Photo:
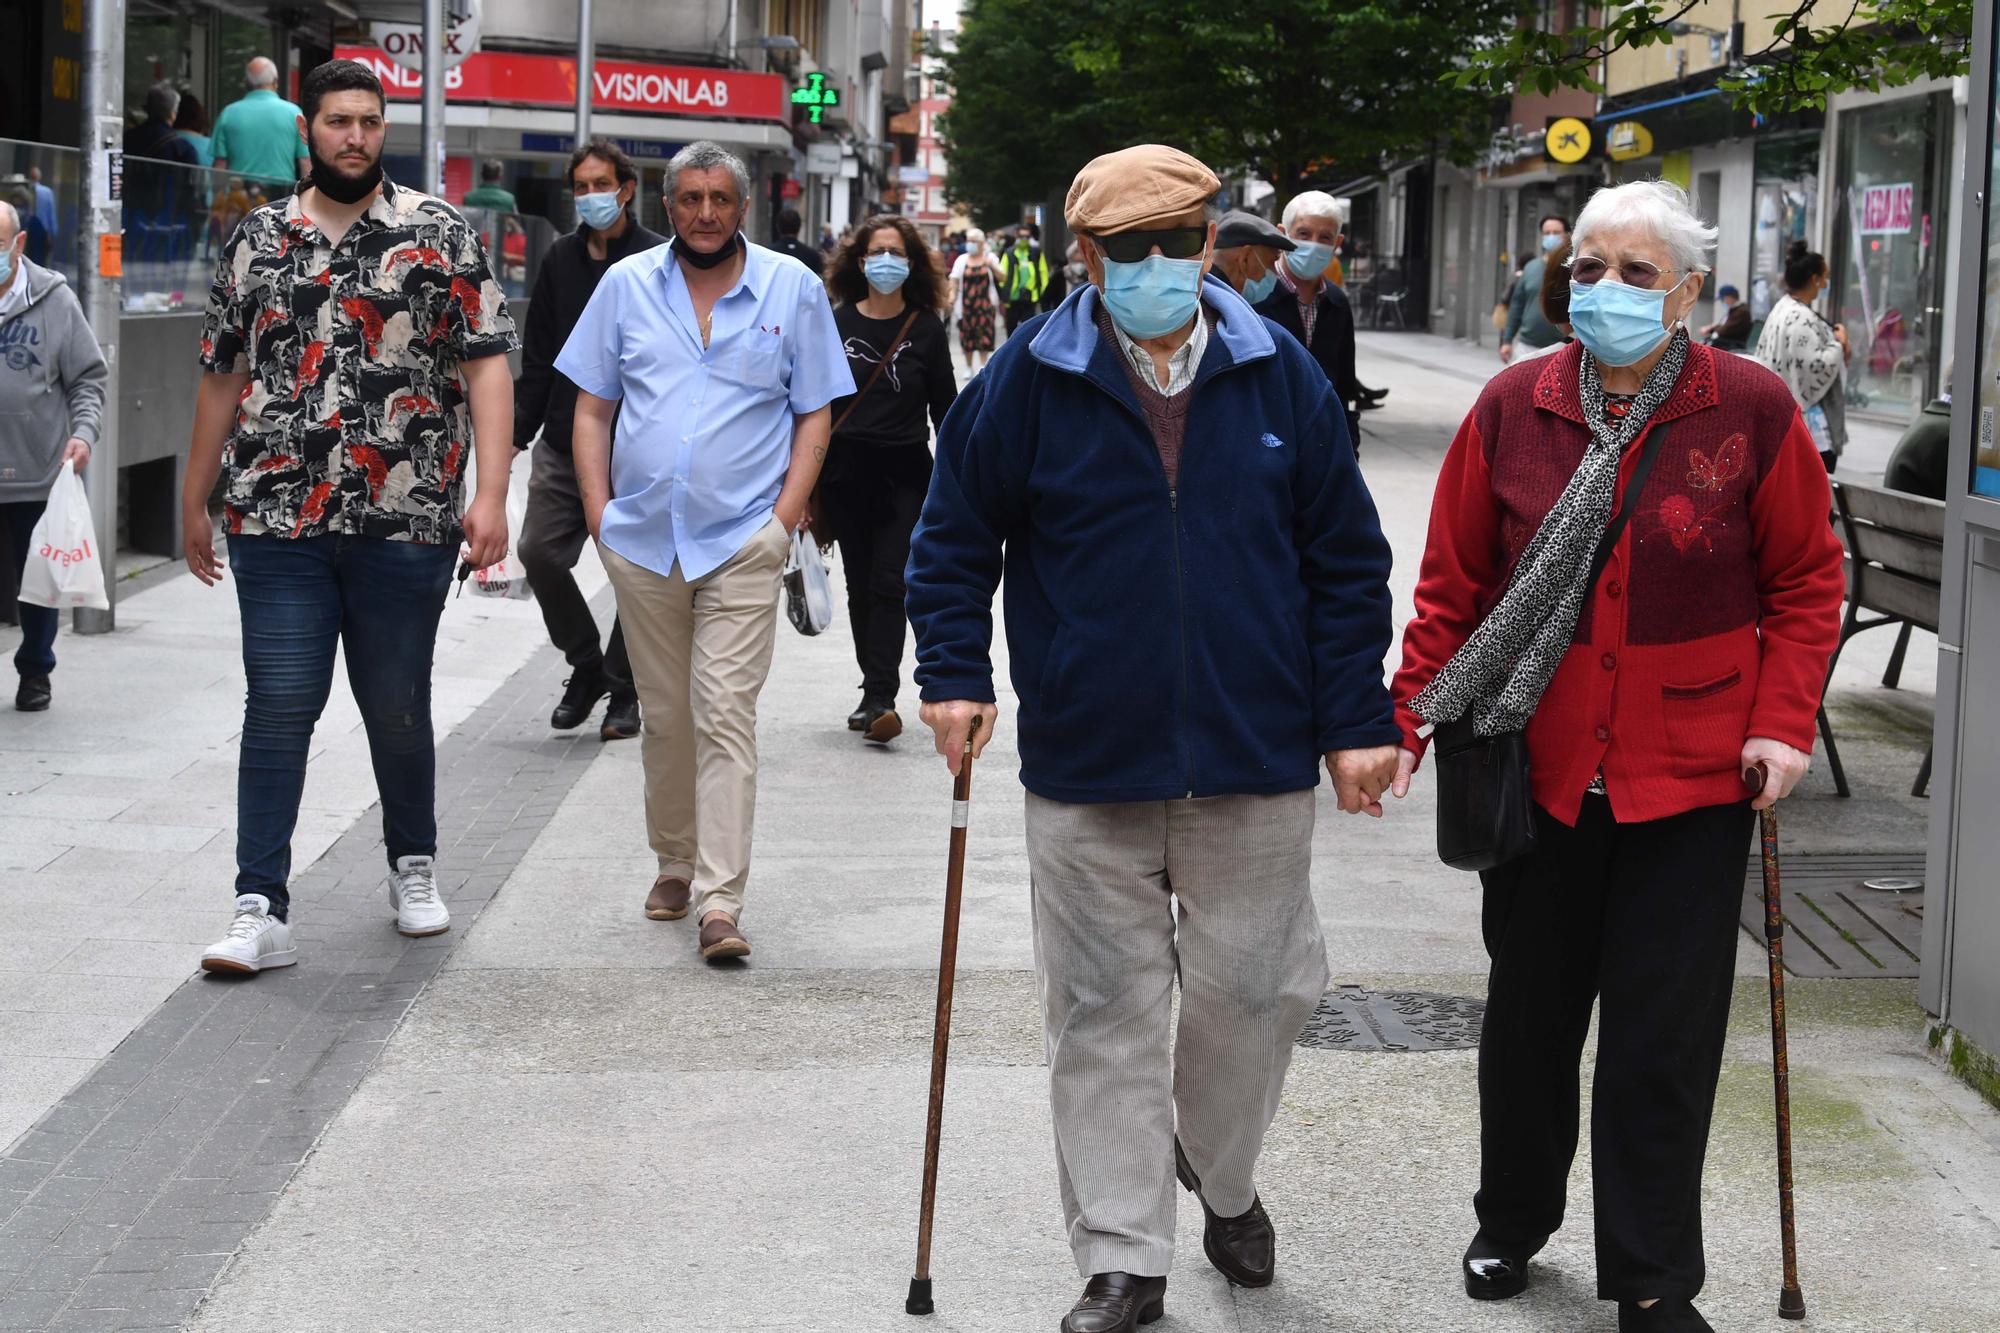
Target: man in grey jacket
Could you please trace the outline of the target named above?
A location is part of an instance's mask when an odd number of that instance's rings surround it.
[[[103,411],[106,365],[79,302],[61,274],[27,260],[20,216],[11,204],[0,202],[0,518],[17,584],[30,554],[30,539],[64,461],[73,461],[80,474],[88,463]],[[18,603],[22,640],[13,660],[20,677],[15,704],[20,711],[44,711],[51,702],[50,676],[56,663],[53,647],[61,615],[57,609]]]

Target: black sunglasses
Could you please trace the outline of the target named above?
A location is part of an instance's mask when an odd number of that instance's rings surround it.
[[[1145,260],[1156,245],[1164,256],[1175,259],[1192,259],[1203,253],[1207,244],[1207,225],[1153,230],[1135,230],[1103,235],[1095,235],[1091,238],[1108,260],[1121,263],[1135,263]]]

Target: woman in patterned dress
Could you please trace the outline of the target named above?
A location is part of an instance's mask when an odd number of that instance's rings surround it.
[[[1755,355],[1785,382],[1801,410],[1828,472],[1832,471],[1846,442],[1844,374],[1849,347],[1845,326],[1829,324],[1813,307],[1828,284],[1828,266],[1823,256],[1809,252],[1803,242],[1794,242],[1788,253],[1785,271],[1787,294],[1774,304],[1762,328]]]
[[[1562,1224],[1578,1136],[1579,1066],[1595,1002],[1600,1019],[1591,1126],[1598,1296],[1619,1302],[1620,1333],[1704,1333],[1711,1328],[1692,1302],[1702,1288],[1701,1177],[1728,1016],[1753,813],[1789,793],[1806,770],[1827,663],[1837,638],[1843,581],[1826,474],[1787,386],[1760,364],[1689,341],[1686,327],[1715,237],[1674,185],[1650,180],[1598,191],[1578,218],[1569,262],[1572,345],[1506,369],[1490,381],[1452,443],[1441,473],[1396,695],[1407,750],[1393,792],[1401,796],[1427,743],[1424,726],[1469,721],[1479,737],[1524,731],[1534,805],[1534,841],[1521,857],[1483,872],[1483,933],[1492,964],[1478,1066],[1481,1124],[1478,1229],[1462,1265],[1473,1298],[1502,1299],[1526,1290],[1529,1260]],[[1636,502],[1600,573],[1593,560],[1633,484]]]
[[[992,353],[995,337],[995,295],[1002,272],[1000,263],[987,248],[983,231],[974,227],[966,233],[967,250],[955,260],[950,274],[953,312],[970,373],[977,373],[985,357]]]

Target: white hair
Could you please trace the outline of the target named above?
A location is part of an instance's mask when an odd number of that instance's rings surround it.
[[[1344,232],[1347,220],[1347,211],[1341,201],[1322,191],[1306,191],[1293,197],[1285,206],[1280,220],[1288,232],[1295,221],[1300,217],[1331,218]]]
[[[9,243],[19,232],[22,226],[19,213],[13,204],[5,200],[0,200],[0,223],[5,223],[6,242],[0,242],[0,244]]]
[[[274,89],[278,81],[278,71],[274,62],[267,57],[257,56],[250,60],[245,66],[245,77],[247,85],[254,89]]]
[[[983,244],[987,238],[983,229],[973,227],[967,229],[964,235],[968,244]]]
[[[1703,222],[1695,212],[1685,191],[1674,183],[1658,179],[1637,181],[1601,189],[1592,195],[1576,219],[1572,235],[1574,253],[1583,254],[1595,233],[1640,227],[1666,248],[1675,268],[1683,272],[1708,272],[1705,256],[1716,244],[1718,229]]]
[[[667,168],[669,194],[677,192],[680,175],[689,170],[710,170],[720,167],[728,170],[736,187],[739,204],[747,203],[751,187],[749,172],[741,158],[712,141],[698,140],[686,145],[670,159]]]

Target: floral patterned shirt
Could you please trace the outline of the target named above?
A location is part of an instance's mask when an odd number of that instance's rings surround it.
[[[464,467],[472,444],[470,412],[457,370],[464,361],[507,353],[520,346],[515,327],[477,232],[447,203],[385,180],[376,199],[335,245],[304,213],[296,196],[258,208],[245,218],[221,254],[206,313],[199,360],[209,372],[250,374],[224,454],[228,531],[300,538],[334,533],[439,545],[459,542]]]

